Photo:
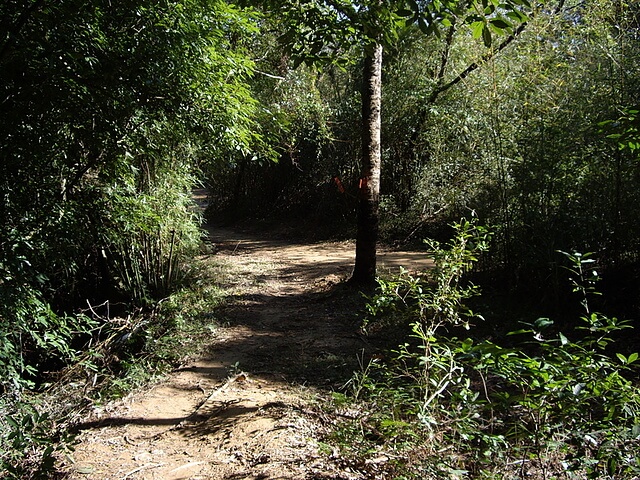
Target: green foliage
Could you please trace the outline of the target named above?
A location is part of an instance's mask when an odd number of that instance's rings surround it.
[[[238,152],[249,156],[254,150],[269,155],[255,126],[256,105],[247,83],[254,67],[246,52],[247,39],[256,33],[256,14],[220,0],[95,2],[39,1],[0,3],[0,219],[0,382],[3,394],[16,401],[3,410],[24,427],[24,435],[11,437],[35,464],[38,451],[46,464],[52,452],[43,442],[47,427],[58,419],[39,416],[22,400],[26,389],[38,388],[47,380],[42,372],[59,370],[78,359],[83,366],[72,370],[91,369],[94,384],[109,372],[101,372],[116,339],[125,334],[140,342],[140,332],[122,332],[114,320],[92,311],[93,319],[74,313],[87,305],[123,303],[123,314],[137,304],[151,309],[153,302],[172,293],[187,273],[186,261],[200,243],[199,220],[189,198],[199,172],[208,164],[223,163]],[[23,453],[11,451],[12,442],[3,437],[3,460]],[[85,353],[75,352],[88,341],[96,349]],[[133,358],[137,345],[126,345]]]
[[[29,478],[35,471],[44,474],[53,468],[54,452],[66,448],[66,441],[55,438],[55,420],[45,413],[41,413],[32,403],[23,399],[23,389],[34,387],[36,381],[41,382],[41,370],[54,368],[77,358],[77,352],[71,345],[72,341],[92,326],[92,322],[82,316],[70,317],[56,315],[37,293],[24,286],[18,286],[5,276],[0,284],[0,384],[2,395],[0,405],[0,467],[12,478]]]
[[[552,333],[553,322],[542,317],[528,328],[511,333],[533,335],[535,355],[525,353],[527,349],[505,349],[487,341],[467,350],[472,359],[471,365],[491,382],[504,382],[508,386],[501,391],[490,391],[487,400],[505,416],[501,427],[513,450],[512,455],[519,454],[543,471],[572,472],[591,478],[620,478],[638,474],[638,439],[640,411],[640,392],[631,379],[632,365],[639,356],[634,353],[626,356],[618,352],[613,356],[609,353],[614,343],[614,335],[631,327],[630,322],[608,317],[599,313],[590,313],[586,295],[593,292],[593,269],[584,267],[592,264],[588,254],[564,254],[570,261],[571,281],[582,296],[581,303],[585,311],[576,330],[576,339],[571,340],[561,332]],[[558,452],[555,457],[551,453],[555,448]],[[577,336],[583,330],[585,335]]]
[[[59,347],[69,338],[65,311],[74,311],[80,304],[126,299],[142,305],[167,295],[184,274],[181,264],[199,242],[198,218],[190,206],[189,196],[199,166],[210,159],[226,159],[230,152],[250,151],[259,144],[259,135],[253,132],[255,104],[246,83],[253,67],[243,50],[242,40],[256,32],[253,14],[218,0],[163,2],[151,5],[141,0],[117,4],[100,1],[87,4],[70,0],[51,4],[44,2],[8,2],[1,5],[0,81],[4,112],[0,119],[0,217],[0,263],[3,309],[0,315],[7,354],[21,356],[21,347],[9,326],[18,316],[16,335],[48,329],[47,340]]]
[[[38,291],[22,283],[22,278],[12,277],[17,269],[30,267],[24,258],[16,257],[12,267],[0,263],[0,339],[0,388],[6,395],[12,395],[26,387],[33,387],[40,369],[51,364],[63,364],[74,359],[77,352],[71,347],[72,340],[78,336],[91,330],[94,322],[82,315],[70,316],[56,314],[42,298]]]
[[[79,352],[72,345],[90,334],[97,323],[82,315],[60,315],[55,313],[39,292],[23,282],[24,278],[33,274],[31,266],[24,256],[16,255],[10,265],[0,263],[0,391],[2,395],[0,402],[0,468],[11,478],[30,478],[34,475],[46,476],[53,468],[54,454],[68,447],[69,438],[56,438],[56,419],[34,405],[33,400],[25,398],[25,391],[43,383],[43,371],[53,370],[78,359]],[[30,246],[14,239],[13,251],[28,251]]]
[[[478,225],[476,218],[471,221],[463,219],[452,226],[456,236],[445,246],[435,241],[429,242],[435,266],[432,271],[425,272],[431,283],[424,283],[403,271],[398,278],[389,282],[380,279],[380,292],[368,306],[370,313],[376,315],[380,313],[379,306],[401,304],[408,319],[415,342],[402,344],[396,354],[398,363],[405,366],[405,375],[415,381],[414,395],[418,393],[420,400],[416,411],[419,418],[427,425],[437,422],[433,412],[440,410],[437,406],[450,390],[455,390],[455,385],[469,387],[467,379],[460,375],[460,368],[454,360],[454,348],[437,340],[441,330],[459,326],[469,329],[469,320],[477,316],[465,304],[466,300],[480,293],[475,285],[465,282],[464,276],[470,272],[479,254],[487,249],[490,234],[486,228]]]
[[[324,100],[317,70],[302,67],[292,71],[273,38],[274,45],[260,45],[267,49],[262,60],[256,64],[257,70],[274,70],[279,73],[279,78],[259,74],[253,79],[254,95],[261,101],[260,128],[264,141],[272,148],[269,154],[237,152],[230,161],[207,171],[207,179],[212,197],[211,214],[226,212],[235,218],[243,214],[248,215],[278,212],[282,214],[306,210],[323,211],[319,204],[326,202],[328,195],[326,181],[331,171],[341,163],[335,158],[332,166],[326,165],[324,153],[330,145],[331,129],[329,118],[332,111]]]
[[[633,67],[638,63],[637,12],[635,5],[606,1],[577,5],[560,2],[530,8],[525,4],[504,7],[483,1],[466,14],[446,14],[448,2],[383,2],[378,11],[372,2],[269,2],[275,15],[266,15],[269,34],[256,39],[260,70],[272,76],[256,75],[252,82],[263,93],[266,128],[283,154],[278,165],[235,162],[227,175],[216,178],[215,189],[226,202],[261,215],[295,209],[339,232],[338,222],[352,223],[360,168],[360,100],[362,47],[380,25],[366,15],[377,12],[395,37],[385,44],[383,102],[381,205],[381,231],[386,239],[397,241],[421,237],[443,238],[447,224],[472,208],[495,227],[493,248],[485,264],[509,287],[554,289],[547,296],[560,295],[556,250],[602,251],[602,267],[622,267],[638,259],[640,223],[636,151],[631,150],[639,83]],[[278,35],[288,45],[297,41],[293,57],[298,60],[308,54],[319,68],[291,72],[292,56],[276,44]],[[300,92],[313,93],[314,112],[323,112],[318,123],[309,122]],[[331,183],[334,176],[339,176],[347,193],[342,193]],[[276,98],[268,94],[286,91],[292,102]],[[360,5],[362,15],[349,19],[351,9]],[[302,127],[289,137],[284,126]],[[486,31],[492,36],[492,47],[486,49]],[[304,107],[300,114],[282,107]],[[362,25],[372,23],[368,38]],[[331,62],[338,57],[345,61],[338,67]],[[433,34],[425,35],[420,28],[433,28]],[[492,25],[501,30],[501,44]]]
[[[55,317],[47,323],[47,331],[38,332],[31,324],[22,332],[14,332],[22,341],[23,357],[16,357],[11,341],[3,343],[2,348],[7,347],[6,357],[0,356],[3,393],[0,403],[0,464],[7,478],[49,478],[55,473],[54,461],[72,447],[73,437],[65,431],[69,423],[69,417],[76,413],[79,403],[84,404],[89,399],[97,403],[119,398],[180,364],[186,357],[200,353],[218,327],[215,311],[225,299],[226,293],[217,284],[221,272],[226,266],[209,261],[192,267],[192,280],[167,297],[150,313],[142,317],[123,319],[104,319],[100,322],[89,322],[85,319],[80,325],[88,324],[95,328],[80,338],[90,338],[92,346],[84,351],[70,350],[69,341],[73,338],[78,342],[78,325],[67,319],[68,325],[53,324]],[[27,373],[38,374],[39,364],[34,364],[34,360],[51,361],[52,356],[71,364],[60,373],[60,381],[50,384],[47,392],[39,395],[28,392],[24,389],[33,386]],[[43,335],[38,342],[30,340],[32,335]],[[70,338],[59,339],[69,329]],[[54,337],[58,341],[46,343]],[[16,358],[24,363],[18,364]]]
[[[396,279],[382,281],[380,293],[371,299],[368,309],[376,315],[386,314],[411,325],[410,338],[384,362],[375,358],[355,374],[350,384],[352,395],[360,403],[350,403],[347,397],[336,399],[336,408],[359,412],[337,432],[334,438],[348,457],[376,457],[407,458],[405,462],[389,462],[383,467],[386,474],[408,478],[524,478],[630,478],[639,473],[640,411],[640,391],[633,381],[638,353],[624,354],[614,351],[616,335],[630,327],[629,322],[589,311],[588,299],[596,292],[592,255],[565,252],[574,291],[579,294],[584,313],[574,331],[566,334],[556,331],[553,320],[542,318],[511,334],[511,346],[502,346],[495,340],[460,339],[453,335],[452,326],[461,323],[462,299],[473,293],[453,281],[454,290],[441,289],[445,296],[434,293],[449,282],[433,282],[432,286],[407,277],[405,271]],[[462,238],[474,238],[474,227],[458,225],[456,237],[447,248],[436,251],[437,277],[449,278],[469,269],[477,255]],[[345,436],[355,436],[348,447]],[[481,230],[480,239],[486,239],[486,233]],[[435,299],[443,305],[439,310]],[[438,265],[438,258],[447,260]]]
[[[61,441],[54,436],[56,428],[54,420],[48,414],[39,412],[39,410],[29,403],[12,401],[5,398],[0,403],[0,412],[3,416],[0,420],[0,466],[7,478],[13,479],[36,478],[48,478],[54,469],[55,455],[60,452],[64,452],[70,443],[71,438],[66,438]]]
[[[409,8],[399,13],[406,16],[408,25],[416,23],[421,31],[427,35],[441,35],[440,29],[453,27],[459,21],[469,25],[474,38],[482,38],[485,47],[491,47],[493,43],[493,35],[513,34],[515,27],[528,20],[527,12],[532,9],[531,4],[526,0],[519,0],[502,2],[483,0],[468,2],[445,1],[428,3],[412,1],[406,2]]]
[[[33,398],[18,400],[4,396],[0,402],[0,412],[3,416],[0,420],[0,466],[3,470],[3,478],[14,479],[39,478],[54,478],[56,474],[55,463],[60,460],[60,456],[69,452],[75,439],[74,435],[65,431],[65,424],[61,425],[57,419],[58,413],[49,405],[42,405],[37,399]]]
[[[478,355],[472,366],[495,382],[508,382],[505,391],[491,392],[489,397],[493,408],[499,409],[504,416],[503,431],[513,450],[511,455],[521,455],[542,470],[561,471],[559,463],[566,472],[577,472],[592,478],[617,478],[637,474],[637,438],[640,397],[636,386],[625,376],[637,355],[630,355],[629,359],[620,353],[613,358],[604,353],[604,349],[612,340],[611,335],[630,325],[596,314],[580,319],[585,323],[581,327],[589,332],[588,336],[572,341],[561,333],[549,340],[545,339],[543,330],[553,324],[545,318],[537,321],[528,332],[533,334],[539,352],[534,356],[527,355],[523,351],[504,349],[487,342],[469,349],[469,355]],[[556,459],[549,453],[558,448],[559,454]],[[517,415],[510,413],[509,409],[517,409]]]
[[[141,0],[114,5],[106,1],[83,5],[71,0],[50,5],[35,1],[31,7],[13,2],[0,7],[4,27],[0,66],[3,104],[1,157],[2,190],[0,243],[4,244],[12,233],[34,245],[27,259],[37,274],[47,276],[43,294],[66,307],[108,288],[101,252],[111,247],[104,240],[114,241],[127,218],[110,210],[114,201],[108,196],[116,190],[123,196],[149,195],[158,184],[156,174],[175,179],[177,195],[193,186],[193,172],[206,162],[225,161],[231,152],[258,149],[259,135],[254,132],[255,103],[246,84],[253,66],[243,51],[242,39],[256,32],[252,14],[217,0],[162,2],[152,6]],[[121,223],[110,221],[115,214]]]
[[[640,148],[640,109],[637,107],[624,108],[621,116],[615,120],[608,120],[600,123],[600,125],[607,134],[607,138],[614,140],[621,150],[627,149],[634,152]]]
[[[179,285],[186,273],[184,266],[185,260],[196,252],[200,245],[199,217],[191,199],[191,189],[195,182],[190,170],[188,152],[180,157],[171,157],[161,150],[159,154],[142,153],[136,159],[139,166],[120,178],[120,182],[105,186],[104,193],[108,201],[107,224],[101,243],[105,245],[104,256],[112,268],[117,286],[138,305],[148,305],[166,296]],[[156,133],[167,141],[169,133],[161,126]],[[158,138],[158,149],[172,148]],[[154,142],[149,134],[147,141]]]
[[[477,286],[465,282],[464,275],[470,272],[479,255],[488,249],[491,234],[486,228],[477,224],[477,218],[471,220],[462,219],[452,226],[456,236],[444,246],[436,240],[425,241],[434,262],[434,269],[424,273],[427,277],[426,282],[420,278],[415,278],[403,269],[397,277],[390,280],[379,278],[379,292],[368,304],[369,313],[375,316],[390,308],[396,310],[399,303],[405,308],[410,307],[410,322],[414,331],[427,328],[431,333],[424,333],[429,338],[434,331],[444,325],[462,325],[468,328],[468,319],[475,315],[464,304],[465,300],[478,294]]]
[[[309,65],[345,60],[344,54],[354,45],[367,50],[378,42],[390,48],[395,45],[405,29],[414,25],[425,35],[441,36],[441,30],[453,27],[458,22],[469,25],[475,37],[482,38],[487,47],[492,46],[492,36],[513,33],[514,27],[527,20],[526,10],[531,10],[531,5],[525,0],[499,2],[486,0],[466,2],[446,1],[433,2],[399,1],[343,1],[287,2],[260,2],[268,9],[274,9],[286,29],[279,39],[296,60],[294,66],[304,62]]]

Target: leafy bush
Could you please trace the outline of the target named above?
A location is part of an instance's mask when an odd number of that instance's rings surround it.
[[[18,252],[31,249],[27,242],[15,240],[12,246],[1,246],[12,250],[17,254],[7,262],[0,261],[0,388],[6,395],[34,386],[39,368],[73,360],[76,351],[71,347],[71,341],[75,336],[92,329],[93,321],[82,315],[71,316],[56,314],[42,298],[42,294],[26,282],[25,278],[33,278],[33,284],[47,280],[31,270],[30,264],[26,257]]]
[[[116,285],[126,297],[138,305],[145,306],[170,294],[185,276],[184,260],[197,252],[201,240],[200,219],[191,199],[191,189],[195,181],[188,162],[173,159],[169,151],[158,157],[140,154],[139,168],[131,170],[128,175],[122,175],[118,182],[105,187],[104,191],[108,206],[103,233],[104,254],[112,270]]]
[[[56,453],[66,451],[72,440],[71,436],[62,433],[58,431],[55,420],[50,415],[28,402],[10,400],[6,398],[0,400],[0,428],[2,432],[0,439],[0,467],[8,478],[16,479],[35,478],[50,478],[53,471]]]
[[[54,313],[49,305],[43,301],[37,291],[16,281],[14,268],[29,268],[24,258],[17,257],[12,265],[0,264],[0,390],[2,394],[0,401],[0,467],[12,478],[28,478],[35,472],[46,472],[52,468],[54,451],[65,448],[65,444],[55,437],[55,421],[24,397],[24,390],[33,388],[37,382],[42,382],[42,371],[54,369],[74,360],[77,354],[71,343],[74,339],[90,331],[95,324],[85,316],[61,316]]]
[[[590,311],[588,298],[596,292],[593,260],[589,254],[564,254],[572,262],[568,270],[584,311],[574,332],[567,334],[554,330],[554,322],[544,317],[510,335],[516,346],[502,346],[496,341],[456,338],[457,326],[469,327],[469,318],[480,318],[464,306],[464,300],[480,292],[462,279],[486,246],[487,232],[468,221],[455,225],[456,237],[446,248],[434,244],[434,273],[425,272],[426,282],[402,272],[399,277],[380,281],[380,291],[369,303],[370,312],[411,327],[410,340],[400,346],[386,363],[375,358],[353,377],[350,383],[354,397],[366,403],[357,415],[336,434],[337,442],[345,430],[359,439],[344,449],[352,456],[365,456],[366,469],[372,465],[371,459],[387,452],[389,459],[407,458],[384,463],[385,472],[403,478],[558,478],[629,478],[640,473],[640,393],[631,376],[639,355],[615,352],[615,334],[630,328],[629,322]]]
[[[145,333],[125,331],[132,323],[119,324],[92,311],[100,325],[75,312],[89,304],[123,299],[124,311],[135,304],[148,307],[174,290],[186,273],[183,261],[200,242],[199,220],[190,207],[190,190],[195,184],[194,172],[205,162],[225,161],[236,151],[250,152],[260,139],[254,132],[256,104],[246,83],[254,66],[244,50],[245,40],[256,33],[256,18],[251,11],[217,0],[160,3],[62,0],[57,2],[0,2],[0,94],[4,113],[0,117],[0,387],[4,402],[1,408],[0,459],[3,467],[28,468],[27,463],[48,464],[51,453],[45,434],[59,418],[49,418],[27,395],[45,380],[45,372],[59,370],[78,359],[75,350],[89,340],[95,348],[83,354],[74,374],[89,366],[94,382],[108,374],[99,369],[108,362],[112,339],[140,337]]]

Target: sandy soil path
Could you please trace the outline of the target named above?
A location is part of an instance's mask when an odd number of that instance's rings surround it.
[[[317,405],[332,389],[339,388],[357,367],[357,354],[368,347],[367,340],[358,334],[357,312],[363,302],[340,283],[349,276],[352,267],[354,247],[351,242],[302,244],[223,229],[211,228],[210,235],[215,251],[211,257],[227,266],[229,273],[224,282],[234,297],[224,312],[227,323],[212,335],[211,342],[203,356],[175,371],[160,383],[96,411],[85,423],[69,469],[71,480],[142,479],[347,479],[364,478],[319,444],[329,419]],[[383,268],[428,266],[423,254],[387,252],[379,258]]]

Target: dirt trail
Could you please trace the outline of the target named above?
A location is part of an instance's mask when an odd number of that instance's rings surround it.
[[[358,335],[356,316],[358,297],[340,284],[351,272],[354,248],[352,243],[295,244],[281,239],[260,238],[245,233],[212,228],[210,234],[215,252],[210,257],[227,266],[230,273],[224,282],[234,295],[224,314],[228,323],[215,332],[204,355],[174,372],[160,383],[109,406],[98,409],[85,425],[68,470],[73,480],[142,479],[353,479],[362,477],[319,447],[317,439],[323,434],[327,418],[319,408],[310,407],[310,399],[320,397],[346,380],[357,365],[357,353],[367,347],[366,340]],[[423,254],[408,253],[396,254],[388,253],[381,256],[381,268],[426,265]]]

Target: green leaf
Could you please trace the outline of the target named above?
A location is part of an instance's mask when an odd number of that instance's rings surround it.
[[[543,317],[544,318],[538,318],[534,323],[534,327],[539,331],[541,331],[553,325],[555,323],[551,319]]]
[[[472,34],[475,39],[479,38],[482,36],[484,28],[485,28],[485,23],[482,21],[476,21],[471,24]]]
[[[521,330],[512,331],[507,333],[508,336],[514,335],[527,334],[533,333],[534,332],[530,329],[519,329]]]
[[[473,344],[473,339],[469,338],[466,338],[462,343],[462,350],[465,352],[467,352],[472,348]]]
[[[492,43],[493,37],[492,39],[491,30],[492,30],[499,35],[503,35],[504,31],[494,26],[493,23],[487,23],[487,25],[486,29],[489,33],[482,32],[482,38],[484,42],[485,47],[490,47]]]
[[[497,19],[491,19],[490,22],[492,25],[498,29],[503,30],[509,29],[513,26],[504,20],[499,18],[495,18]]]
[[[629,362],[627,358],[622,354],[620,353],[616,353],[617,358],[624,364],[628,364]]]
[[[421,31],[425,34],[428,35],[430,32],[430,27],[425,18],[421,16],[421,17],[418,18],[418,26]]]
[[[5,417],[6,422],[12,427],[17,429],[19,426],[18,422],[12,417],[10,416],[6,416],[8,417]]]
[[[529,16],[528,16],[522,12],[518,11],[514,11],[516,12],[511,12],[507,13],[507,16],[517,21],[522,23],[527,22],[530,20]]]

